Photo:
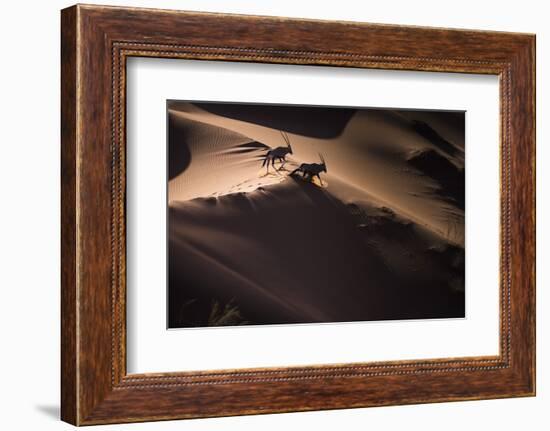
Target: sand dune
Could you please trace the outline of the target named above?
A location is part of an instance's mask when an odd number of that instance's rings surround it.
[[[309,134],[289,134],[294,153],[292,158],[296,163],[318,161],[321,152],[327,161],[330,174],[353,186],[363,189],[384,202],[395,211],[408,217],[442,235],[453,230],[452,241],[460,245],[464,244],[463,220],[464,216],[463,204],[452,202],[446,189],[449,185],[441,181],[440,177],[430,175],[409,161],[419,153],[430,152],[438,155],[456,170],[464,170],[463,143],[450,142],[434,129],[418,126],[424,122],[414,117],[425,118],[413,110],[405,116],[401,112],[360,110],[353,112],[344,128],[339,124],[340,133],[336,137],[324,139],[315,136],[316,124],[311,117],[298,119],[312,130]],[[232,136],[236,133],[262,145],[244,157],[222,151],[214,155],[207,146],[188,149],[205,163],[197,163],[193,170],[186,170],[169,182],[170,200],[186,200],[201,196],[222,195],[236,189],[235,185],[253,177],[261,177],[260,158],[265,152],[265,146],[272,148],[285,144],[279,130],[266,126],[267,120],[263,119],[261,124],[221,116],[207,111],[191,104],[180,104],[169,108],[172,117],[179,119],[184,128],[201,130],[198,124],[216,128],[218,134]],[[307,133],[303,124],[301,131]],[[195,183],[203,184],[199,189]]]
[[[447,317],[462,317],[464,313],[464,147],[459,115],[433,115],[429,112],[348,109],[336,114],[328,108],[315,110],[247,107],[171,102],[169,106],[170,159],[169,204],[169,315],[170,327],[240,324],[326,322]],[[324,188],[288,175],[302,162],[319,162],[319,152],[327,160],[328,173],[322,173]],[[293,150],[284,169],[278,171],[261,166],[268,149],[286,145],[281,130],[287,131]]]

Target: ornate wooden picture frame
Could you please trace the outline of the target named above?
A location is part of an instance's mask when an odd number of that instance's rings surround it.
[[[66,422],[81,425],[360,407],[525,396],[535,395],[535,35],[261,17],[79,5],[62,10],[61,46],[62,52],[62,155],[62,374],[61,417]],[[128,374],[126,370],[126,282],[125,237],[126,145],[126,59],[134,56],[300,65],[325,65],[355,68],[472,73],[498,75],[500,84],[501,213],[500,226],[500,352],[498,356],[446,358],[439,359],[216,371]]]

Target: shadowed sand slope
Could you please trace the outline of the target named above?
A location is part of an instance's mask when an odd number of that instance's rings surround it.
[[[169,210],[169,327],[181,327],[232,324],[265,324],[450,317],[464,317],[464,249],[451,244],[424,227],[394,212],[366,194],[352,193],[353,201],[334,195],[330,187],[338,191],[336,179],[327,189],[290,177],[284,177],[279,183],[266,185],[247,193],[235,193],[171,203]]]

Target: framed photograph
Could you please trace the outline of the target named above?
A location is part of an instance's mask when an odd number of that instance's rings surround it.
[[[464,211],[465,205],[464,112],[286,105],[168,102],[168,329],[249,325],[298,324],[465,317],[465,294]],[[449,140],[442,137],[430,124],[437,124]]]
[[[82,425],[528,396],[535,395],[535,35],[96,6],[80,4],[62,11],[62,347],[62,420]]]

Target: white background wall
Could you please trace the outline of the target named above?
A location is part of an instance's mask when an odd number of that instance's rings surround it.
[[[2,204],[0,208],[0,315],[1,324],[0,375],[0,428],[9,430],[28,429],[50,430],[71,428],[57,420],[59,407],[59,181],[59,9],[72,4],[64,0],[3,2],[0,18],[2,57],[0,68],[0,184]],[[550,421],[550,352],[549,331],[550,297],[546,291],[550,275],[544,264],[550,257],[550,230],[543,220],[550,217],[550,193],[544,190],[550,183],[548,139],[550,110],[549,88],[550,16],[543,1],[461,1],[452,3],[440,1],[393,1],[373,2],[346,0],[326,2],[298,0],[240,1],[235,0],[121,1],[102,1],[107,4],[358,21],[528,32],[537,33],[537,61],[538,221],[538,348],[538,396],[533,398],[317,412],[99,427],[95,429],[169,430],[347,429],[467,430],[485,427],[504,431],[521,429],[546,430]]]

